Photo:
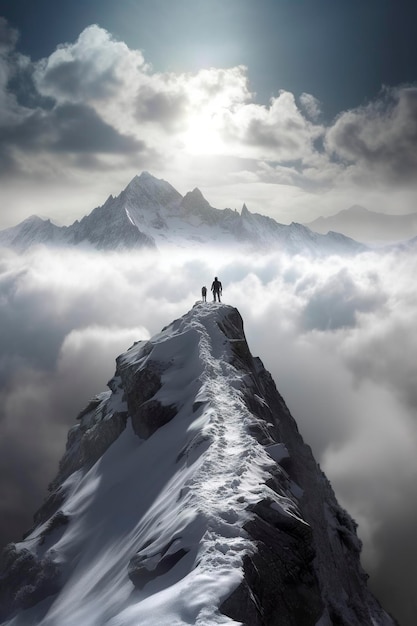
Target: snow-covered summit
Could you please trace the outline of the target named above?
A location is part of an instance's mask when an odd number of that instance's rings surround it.
[[[47,500],[35,517],[35,526],[21,543],[7,546],[0,563],[0,620],[3,626],[134,626],[244,624],[251,626],[331,626],[338,623],[353,626],[393,626],[393,622],[367,590],[365,575],[359,563],[360,545],[353,520],[337,503],[331,487],[314,460],[284,402],[260,360],[251,356],[238,310],[225,304],[200,303],[146,342],[138,342],[118,358],[115,376],[109,383],[109,390],[97,395],[79,415],[79,423],[70,430],[66,451]]]
[[[122,200],[134,206],[140,206],[144,210],[163,210],[170,207],[178,205],[183,197],[169,183],[162,179],[157,179],[148,172],[142,172],[140,176],[135,176],[122,193],[121,196]]]
[[[301,253],[317,255],[336,254],[352,254],[363,251],[365,247],[344,236],[321,235],[299,225],[281,225],[271,218],[257,213],[251,213],[244,204],[241,214],[230,209],[218,209],[211,206],[197,187],[183,197],[168,181],[156,178],[146,171],[134,178],[117,197],[110,196],[105,203],[80,220],[67,227],[41,227],[34,221],[32,225],[24,222],[6,231],[0,231],[0,244],[24,250],[33,245],[79,245],[105,249],[114,249],[150,247],[160,250],[208,246],[257,250],[274,249],[293,254]]]

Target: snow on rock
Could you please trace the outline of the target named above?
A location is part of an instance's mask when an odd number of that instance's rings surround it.
[[[138,342],[118,358],[115,375],[109,383],[109,390],[95,397],[78,417],[78,423],[70,430],[66,451],[46,502],[35,517],[35,526],[21,543],[8,545],[0,562],[0,619],[3,626],[135,626],[243,624],[250,626],[329,626],[333,624],[391,626],[393,622],[367,590],[366,577],[359,564],[360,545],[353,520],[338,504],[329,483],[319,469],[262,362],[251,355],[238,311],[224,304],[201,303],[146,342]]]
[[[244,204],[241,214],[228,208],[220,210],[212,207],[197,187],[183,197],[167,181],[156,178],[144,171],[140,176],[136,176],[117,197],[110,196],[103,206],[96,208],[87,216],[67,227],[59,227],[35,217],[13,227],[0,232],[0,245],[13,247],[21,251],[34,245],[75,246],[108,250],[139,248],[154,248],[165,251],[169,248],[199,248],[203,244],[213,247],[233,247],[255,250],[278,250],[291,254],[325,255],[332,254],[355,254],[365,250],[365,246],[341,235],[330,233],[326,235],[319,234],[300,224],[282,225],[269,217],[250,212]]]

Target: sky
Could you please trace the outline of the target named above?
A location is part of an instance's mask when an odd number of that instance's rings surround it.
[[[250,210],[267,214],[284,223],[308,221],[359,204],[371,210],[397,214],[416,211],[416,129],[417,107],[415,25],[417,9],[413,0],[258,0],[175,0],[79,0],[69,3],[59,0],[0,0],[0,228],[10,226],[35,213],[67,225],[103,203],[110,193],[116,196],[142,169],[167,180],[183,194],[198,186],[213,206],[239,208],[246,202]]]
[[[398,214],[416,211],[417,115],[415,12],[412,2],[387,0],[316,0],[155,1],[9,2],[0,0],[0,213],[0,228],[11,226],[33,213],[69,224],[119,192],[143,169],[167,180],[183,194],[198,186],[213,206],[240,209],[242,205],[283,222],[306,221],[358,204],[373,210]],[[0,251],[0,542],[16,539],[31,525],[32,515],[42,501],[63,452],[68,428],[91,397],[105,388],[114,371],[114,359],[132,343],[155,333],[193,306],[202,285],[218,274],[225,287],[225,301],[241,311],[251,351],[262,358],[341,502],[358,522],[364,545],[363,559],[373,590],[403,626],[415,625],[417,437],[415,380],[416,258],[404,252],[362,255],[349,262],[335,258],[313,261],[269,255],[259,258],[180,255],[169,259],[144,255],[65,253],[58,255],[39,248],[24,255]]]

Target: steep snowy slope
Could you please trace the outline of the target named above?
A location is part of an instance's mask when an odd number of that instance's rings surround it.
[[[21,543],[8,546],[0,562],[0,601],[2,625],[14,626],[160,626],[201,625],[242,623],[252,626],[348,626],[392,626],[393,622],[370,594],[359,562],[360,546],[352,519],[337,503],[329,483],[316,464],[284,402],[260,360],[253,358],[246,343],[239,311],[223,304],[200,304],[148,341],[137,343],[117,359],[117,368],[108,390],[94,398],[69,433],[67,448],[49,496],[35,518],[35,526]]]
[[[279,250],[292,254],[300,253],[317,255],[340,254],[354,254],[365,250],[365,246],[337,233],[319,234],[299,224],[283,225],[268,217],[250,212],[245,205],[240,213],[229,209],[220,210],[211,206],[197,188],[182,197],[168,182],[156,178],[144,171],[140,176],[136,176],[117,198],[110,196],[103,206],[96,208],[87,216],[67,227],[60,228],[38,218],[36,222],[27,221],[0,233],[0,244],[15,247],[20,251],[37,244],[86,246],[102,249],[119,249],[137,247],[155,247],[162,251],[168,249],[198,247],[204,245],[262,250]]]

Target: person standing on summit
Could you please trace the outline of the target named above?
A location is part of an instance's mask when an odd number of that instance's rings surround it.
[[[213,292],[213,299],[214,303],[216,300],[216,295],[219,303],[220,301],[221,303],[220,296],[222,293],[222,283],[217,279],[219,278],[215,277],[211,287],[211,291]]]

